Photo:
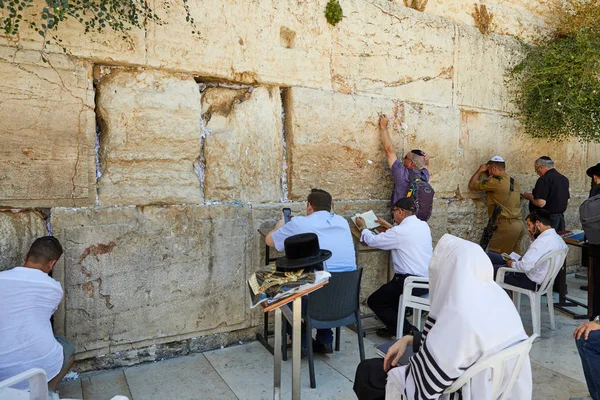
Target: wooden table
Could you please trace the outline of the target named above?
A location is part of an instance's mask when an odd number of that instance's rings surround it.
[[[588,256],[588,263],[587,272],[588,286],[587,305],[581,302],[568,297],[567,296],[566,267],[566,259],[558,275],[559,287],[559,301],[554,303],[554,307],[570,315],[575,319],[588,319],[593,318],[592,314],[593,310],[591,305],[593,300],[594,290],[593,280],[594,274],[592,262],[592,258]],[[582,258],[585,253],[589,255],[587,243],[574,243],[576,242],[565,240],[568,238],[563,238],[563,239],[567,245],[575,247],[582,248]],[[569,308],[578,306],[585,308],[588,310],[586,314],[579,314]]]
[[[281,308],[288,303],[293,302],[293,316],[291,322],[293,331],[292,340],[292,400],[299,400],[301,391],[301,324],[301,297],[321,288],[328,283],[327,281],[300,292],[274,303],[264,306],[264,314],[267,315],[269,311],[275,310],[275,320],[274,361],[274,379],[273,400],[281,400],[281,372],[282,350],[282,312]]]

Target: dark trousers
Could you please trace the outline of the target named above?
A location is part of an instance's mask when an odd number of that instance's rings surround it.
[[[356,371],[353,389],[359,400],[385,400],[385,389],[387,374],[383,368],[383,358],[376,358],[362,361],[358,366]]]
[[[505,274],[504,278],[504,282],[510,285],[515,286],[529,290],[537,290],[538,284],[527,277],[527,275],[523,273],[514,273],[510,272]],[[486,252],[491,261],[494,269],[494,281],[496,278],[497,272],[499,268],[508,266],[505,260],[500,254],[492,252]]]
[[[589,245],[588,250],[589,257],[588,268],[591,268],[592,281],[587,284],[592,287],[592,310],[590,314],[592,320],[595,316],[600,315],[600,245]],[[590,290],[589,286],[587,290]]]
[[[396,332],[399,304],[399,299],[403,292],[404,282],[406,278],[413,275],[405,274],[395,274],[394,279],[383,285],[369,296],[367,303],[370,308],[385,325],[390,330]],[[414,289],[413,294],[420,296],[428,293],[428,289]],[[412,325],[405,320],[403,335],[411,331]]]
[[[588,340],[585,340],[583,335],[576,342],[577,347],[581,360],[585,378],[591,397],[595,400],[600,400],[600,331],[591,331],[588,336]]]
[[[556,213],[554,214],[550,214],[551,227],[555,229],[557,231],[555,232],[564,231],[565,229],[565,225],[564,214],[562,213]]]

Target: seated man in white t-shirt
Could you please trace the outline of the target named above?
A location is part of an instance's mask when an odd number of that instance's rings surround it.
[[[538,268],[532,271],[538,261],[545,255],[553,251],[568,248],[564,241],[551,226],[551,217],[548,211],[541,209],[534,209],[526,218],[526,222],[529,236],[533,240],[528,250],[519,261],[511,260],[506,261],[501,255],[493,252],[487,252],[494,267],[494,279],[499,268],[508,266],[517,270],[525,272],[525,274],[519,273],[506,273],[503,281],[508,284],[530,290],[537,290],[537,286],[543,282],[550,266],[550,260],[547,261]]]
[[[415,215],[416,209],[413,199],[404,197],[395,202],[392,208],[393,217],[396,224],[393,226],[380,218],[379,223],[387,229],[384,233],[375,234],[366,228],[363,218],[356,218],[356,225],[361,231],[361,241],[368,246],[384,250],[390,250],[395,273],[391,281],[383,285],[369,296],[367,304],[387,327],[379,329],[376,333],[382,336],[394,336],[396,332],[399,303],[399,299],[403,292],[404,282],[407,277],[412,276],[427,277],[429,264],[433,251],[431,232],[427,223],[418,219]],[[407,334],[413,326],[405,320],[403,335]],[[418,296],[427,293],[427,289],[415,289],[412,293]]]
[[[74,346],[62,336],[54,336],[50,320],[62,299],[64,293],[60,284],[48,275],[63,253],[62,247],[56,237],[46,236],[35,239],[25,258],[24,266],[0,272],[0,381],[33,368],[40,368],[45,370],[48,380],[49,394],[51,399],[59,399],[55,391],[56,385],[74,365]],[[22,382],[13,388],[26,390],[29,382]]]
[[[327,270],[332,273],[356,270],[356,259],[354,245],[348,221],[341,216],[331,213],[332,205],[332,197],[327,191],[313,188],[307,199],[306,216],[297,216],[293,218],[286,224],[283,218],[278,221],[274,229],[267,234],[265,240],[267,245],[274,247],[280,252],[284,251],[284,240],[291,236],[303,233],[315,233],[318,237],[320,247],[332,252],[331,258],[325,262]],[[324,353],[332,353],[333,333],[331,329],[317,329],[316,341],[312,351]]]

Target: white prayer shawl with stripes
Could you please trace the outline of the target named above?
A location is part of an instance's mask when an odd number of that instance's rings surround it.
[[[390,369],[386,389],[386,400],[405,399],[440,399],[491,400],[491,371],[487,370],[480,373],[455,394],[442,394],[462,373],[477,361],[527,338],[519,315],[509,297],[493,280],[493,268],[488,257],[477,244],[446,234],[439,240],[429,266],[431,310],[424,329],[423,344],[418,353],[411,358],[409,365]],[[509,398],[517,400],[527,400],[532,398],[532,382],[530,361],[527,356]],[[516,359],[507,363],[504,386],[508,381]]]

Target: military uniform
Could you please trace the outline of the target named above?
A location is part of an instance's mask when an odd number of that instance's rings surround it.
[[[525,233],[525,227],[522,220],[520,201],[520,185],[514,180],[514,190],[510,193],[510,177],[504,173],[501,175],[493,176],[477,182],[473,186],[473,190],[486,191],[486,200],[488,211],[488,215],[491,215],[496,205],[500,205],[502,210],[496,221],[497,227],[493,234],[489,244],[488,250],[499,254],[504,253],[510,254],[513,251],[520,254],[520,242]]]

